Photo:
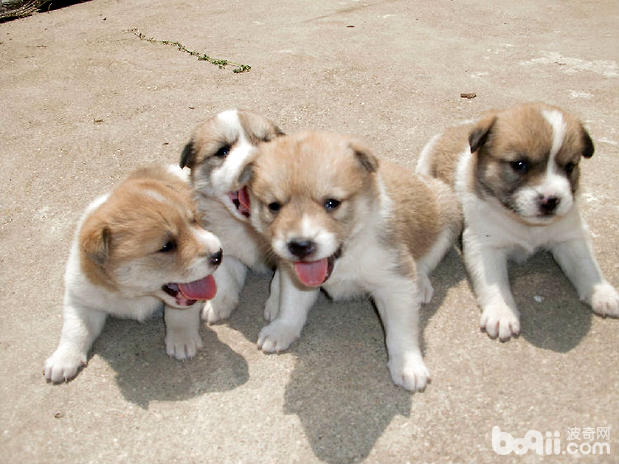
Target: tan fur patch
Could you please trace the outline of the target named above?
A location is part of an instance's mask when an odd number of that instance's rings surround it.
[[[204,255],[207,251],[197,242],[190,228],[197,226],[196,212],[189,186],[162,167],[140,169],[131,175],[113,191],[107,201],[97,208],[85,221],[80,231],[79,238],[82,269],[91,282],[111,288],[115,287],[115,271],[120,265],[139,258],[148,257],[153,266],[167,266],[175,270],[183,270],[198,255]],[[170,253],[157,253],[170,240],[174,241],[177,247],[175,251]]]
[[[431,158],[431,174],[453,186],[455,179],[455,173],[460,155],[466,147],[472,134],[485,135],[484,141],[479,150],[473,154],[475,165],[473,171],[474,177],[469,185],[481,194],[485,191],[499,191],[505,183],[505,170],[509,168],[508,162],[526,160],[532,167],[524,180],[533,182],[544,172],[553,141],[553,129],[543,115],[543,111],[561,111],[566,128],[566,136],[556,157],[557,162],[562,168],[569,163],[574,163],[576,167],[569,177],[573,192],[577,190],[579,173],[577,167],[581,155],[586,153],[585,141],[588,135],[580,122],[574,117],[556,107],[540,103],[525,103],[501,111],[493,110],[486,113],[478,123],[458,126],[446,129],[432,149]]]
[[[393,215],[391,219],[395,241],[406,244],[410,253],[417,260],[426,254],[434,244],[440,232],[451,224],[458,223],[460,215],[458,206],[451,194],[448,186],[442,182],[435,179],[417,177],[400,166],[383,160],[379,171],[385,183],[388,192],[393,202]]]
[[[311,217],[314,223],[333,231],[340,239],[344,238],[352,226],[356,203],[359,196],[365,196],[372,193],[372,175],[357,157],[349,139],[333,134],[307,132],[291,136],[282,137],[273,142],[259,146],[260,153],[254,167],[254,174],[250,186],[252,193],[263,205],[260,212],[262,222],[266,225],[271,224],[268,228],[270,239],[276,229],[288,229],[298,222],[301,215]],[[342,202],[335,212],[327,213],[324,209],[324,201],[332,198]],[[276,201],[284,207],[275,217],[269,210],[268,205]]]
[[[199,171],[193,168],[204,163],[224,146],[232,148],[240,136],[238,130],[242,129],[250,144],[255,145],[261,142],[269,141],[278,136],[283,135],[281,129],[271,121],[258,114],[245,110],[237,110],[240,128],[231,127],[219,119],[217,115],[202,123],[194,129],[189,143],[186,149],[190,152],[182,157],[186,160],[180,164],[192,168],[192,176],[200,175]],[[223,159],[212,159],[213,167],[223,164]]]
[[[251,194],[261,203],[260,220],[263,231],[270,239],[298,226],[302,215],[311,217],[313,223],[335,234],[340,242],[345,244],[355,226],[363,225],[381,206],[379,202],[380,189],[378,175],[382,179],[393,208],[384,229],[377,238],[385,247],[397,250],[400,257],[399,269],[403,275],[414,276],[415,268],[409,257],[417,259],[425,255],[435,243],[439,233],[445,228],[461,222],[458,204],[447,185],[436,179],[418,177],[404,168],[375,157],[361,145],[343,136],[317,132],[307,132],[281,138],[268,144],[261,145],[250,186]],[[333,198],[343,201],[338,209],[329,213],[324,210],[324,200]],[[267,206],[274,202],[281,204],[281,208],[275,215]]]

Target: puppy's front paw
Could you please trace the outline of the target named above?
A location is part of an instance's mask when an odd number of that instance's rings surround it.
[[[76,347],[68,346],[61,346],[45,361],[44,374],[46,380],[56,383],[67,381],[75,377],[79,368],[86,365],[87,361],[87,354],[79,351]]]
[[[169,356],[181,360],[189,359],[195,356],[198,350],[202,348],[203,344],[200,336],[198,330],[168,329],[165,336],[166,351]]]
[[[238,304],[238,298],[226,296],[221,298],[217,298],[206,302],[202,311],[202,319],[206,321],[210,324],[215,323],[224,319],[227,319]]]
[[[299,332],[295,327],[277,320],[264,327],[259,334],[257,345],[259,349],[266,353],[280,352],[287,349],[299,336]]]
[[[395,384],[413,392],[425,390],[427,383],[431,381],[429,372],[420,354],[404,353],[404,354],[391,357],[388,364],[392,379]]]
[[[486,307],[483,311],[480,322],[480,328],[485,331],[492,340],[498,336],[501,341],[506,341],[519,334],[520,330],[519,316],[512,311],[508,306],[492,305]]]
[[[604,282],[595,286],[591,298],[591,306],[594,312],[602,316],[619,317],[619,295],[615,288],[607,282]]]

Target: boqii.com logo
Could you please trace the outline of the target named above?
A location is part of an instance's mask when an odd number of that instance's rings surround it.
[[[565,439],[567,444],[563,446],[560,431],[542,433],[536,430],[530,430],[526,432],[523,438],[514,438],[510,433],[502,431],[499,426],[493,426],[492,431],[492,450],[499,455],[508,455],[512,453],[522,455],[530,451],[542,456],[547,455],[610,455],[611,451],[610,442],[610,426],[604,427],[568,427]]]

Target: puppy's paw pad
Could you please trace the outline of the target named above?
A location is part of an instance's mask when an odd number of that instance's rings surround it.
[[[519,317],[512,312],[508,307],[490,306],[483,311],[480,322],[480,328],[486,332],[490,338],[498,338],[502,341],[506,341],[518,335],[520,331]]]
[[[165,338],[166,352],[169,356],[179,360],[185,360],[194,357],[203,345],[202,340],[198,332],[196,331],[168,330]]]
[[[202,310],[202,319],[206,321],[210,324],[215,323],[222,320],[227,319],[238,304],[238,299],[230,298],[220,298],[222,299],[207,301]]]
[[[285,350],[298,338],[299,334],[295,328],[279,321],[275,321],[262,329],[259,335],[257,344],[258,348],[267,353],[279,352]]]
[[[418,278],[418,286],[421,298],[423,304],[426,304],[430,302],[432,298],[434,292],[433,287],[429,278],[426,274],[419,273]]]
[[[606,282],[595,286],[591,299],[591,305],[594,312],[602,316],[619,317],[619,294],[613,286]]]
[[[45,362],[44,373],[46,380],[56,383],[65,382],[75,377],[80,367],[85,366],[87,361],[87,357],[85,353],[80,352],[74,348],[63,348],[59,347]]]
[[[427,384],[431,381],[429,372],[422,359],[421,356],[405,356],[390,360],[389,367],[392,379],[395,384],[402,387],[407,390],[412,392],[425,390]]]

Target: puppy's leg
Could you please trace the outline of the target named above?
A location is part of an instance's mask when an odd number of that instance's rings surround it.
[[[424,363],[419,346],[418,312],[420,304],[420,296],[414,280],[399,275],[391,277],[389,285],[381,285],[371,291],[385,329],[386,337],[386,342],[389,358],[388,366],[394,383],[410,391],[423,391],[430,378],[429,372]]]
[[[456,234],[456,227],[443,230],[439,235],[435,243],[428,253],[421,258],[417,264],[417,276],[419,289],[421,293],[422,303],[429,303],[433,295],[433,288],[429,276],[443,258],[452,245]]]
[[[271,282],[270,287],[270,293],[268,298],[265,304],[264,313],[264,318],[269,321],[272,321],[278,316],[280,303],[280,273],[279,269],[276,269]]]
[[[64,319],[60,343],[56,350],[45,362],[44,374],[47,380],[56,383],[69,380],[75,376],[79,368],[87,363],[87,354],[93,343],[102,330],[107,316],[105,312],[83,307],[70,303],[65,303],[64,312]]]
[[[582,239],[559,243],[551,248],[553,256],[576,289],[581,300],[591,306],[594,312],[603,316],[619,317],[619,295],[615,288],[605,280],[593,253],[592,247],[584,235]]]
[[[217,292],[215,298],[206,302],[201,317],[209,323],[213,323],[229,317],[232,312],[238,305],[240,293],[244,285],[247,271],[246,266],[236,258],[227,255],[223,260],[221,264],[213,274],[215,280],[217,285]]]
[[[308,312],[317,299],[319,292],[319,288],[305,288],[298,285],[294,277],[290,275],[292,271],[286,267],[279,267],[280,283],[280,305],[279,314],[275,320],[261,330],[257,344],[262,351],[269,353],[282,351],[288,348],[299,336],[306,321]]]
[[[203,346],[202,340],[199,333],[201,304],[196,302],[194,305],[185,309],[174,309],[166,305],[164,311],[164,318],[166,326],[166,333],[165,337],[166,351],[168,355],[179,360],[183,360],[194,357],[199,349]]]
[[[519,314],[510,289],[507,267],[507,257],[505,252],[500,249],[487,247],[480,243],[480,238],[466,228],[463,235],[463,250],[465,263],[469,272],[482,312],[480,327],[485,330],[491,338],[499,337],[503,342],[516,335],[520,332]]]

